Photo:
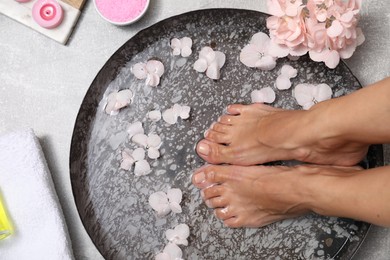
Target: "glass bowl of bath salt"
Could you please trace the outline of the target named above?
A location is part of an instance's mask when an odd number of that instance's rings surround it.
[[[150,0],[93,0],[95,8],[100,16],[105,20],[115,25],[122,26],[131,24],[139,20],[146,12],[149,6]]]

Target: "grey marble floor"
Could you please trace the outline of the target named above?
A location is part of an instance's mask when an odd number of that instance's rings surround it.
[[[0,14],[0,134],[23,128],[33,128],[41,141],[67,221],[76,259],[102,259],[89,238],[82,225],[73,200],[69,176],[69,148],[75,119],[82,100],[90,84],[100,69],[111,55],[125,42],[139,30],[170,16],[198,9],[211,8],[239,8],[266,11],[265,0],[202,0],[196,1],[174,0],[151,0],[150,10],[137,24],[125,27],[116,27],[103,21],[94,10],[92,1],[87,1],[79,22],[67,46],[63,46]],[[390,1],[364,1],[361,24],[367,40],[347,63],[363,85],[367,85],[390,75],[389,46],[390,38],[388,31],[390,24]],[[366,240],[354,259],[361,260],[371,259],[386,260],[390,258],[390,229],[372,227]],[[390,161],[390,149],[386,146],[386,164]]]

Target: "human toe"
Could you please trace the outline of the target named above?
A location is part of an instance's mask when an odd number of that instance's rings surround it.
[[[229,206],[227,206],[223,208],[218,208],[214,209],[214,213],[217,218],[222,220],[224,221],[231,218],[235,217],[235,216],[229,208]]]
[[[232,125],[235,121],[237,116],[233,115],[223,115],[218,118],[218,122],[225,125]]]
[[[210,129],[206,131],[204,136],[205,138],[206,139],[213,142],[221,144],[228,144],[230,143],[230,139],[228,135],[227,134],[215,131],[215,130]]]
[[[197,153],[201,158],[210,163],[215,164],[228,163],[232,160],[231,159],[229,147],[221,144],[209,141],[210,140],[203,139],[197,144],[196,149]]]
[[[223,208],[227,206],[228,204],[228,203],[224,197],[220,196],[218,197],[216,197],[206,200],[205,203],[209,208]]]
[[[224,192],[224,187],[220,185],[212,185],[210,186],[205,188],[201,190],[201,195],[203,199],[204,200],[206,201],[213,198],[220,197]]]

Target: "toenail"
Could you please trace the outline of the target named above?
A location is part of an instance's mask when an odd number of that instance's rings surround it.
[[[203,143],[199,143],[198,148],[198,152],[202,154],[207,156],[208,155],[209,155],[210,150],[209,145]]]
[[[200,184],[205,181],[205,174],[202,172],[198,173],[194,176],[194,179],[195,183]]]
[[[200,192],[202,198],[206,197],[205,196],[204,191],[202,189]]]
[[[209,130],[206,130],[204,134],[204,137],[208,137],[207,136],[209,132]]]
[[[211,204],[210,200],[206,200],[205,203],[207,207],[212,208],[213,208]]]

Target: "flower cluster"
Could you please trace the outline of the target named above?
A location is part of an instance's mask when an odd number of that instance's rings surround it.
[[[278,57],[284,57],[288,55],[295,56],[301,56],[309,52],[310,58],[315,61],[320,62],[324,62],[330,68],[334,68],[338,65],[340,58],[347,59],[351,57],[357,46],[363,43],[365,39],[361,29],[357,26],[361,4],[361,0],[267,0],[268,10],[272,16],[267,19],[267,27],[270,32],[270,37],[273,42],[279,45],[279,50]]]

